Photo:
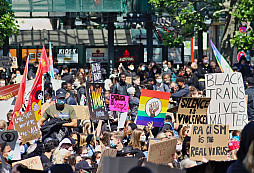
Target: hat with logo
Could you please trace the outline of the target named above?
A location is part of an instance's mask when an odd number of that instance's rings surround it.
[[[65,98],[66,96],[66,90],[61,88],[56,91],[56,95],[57,99],[61,98]]]

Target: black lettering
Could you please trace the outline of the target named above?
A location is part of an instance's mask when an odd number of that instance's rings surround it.
[[[213,78],[213,74],[209,75],[211,74],[207,74],[206,77],[206,86],[209,87],[213,86],[214,85],[214,81],[212,80]]]
[[[227,95],[229,100],[230,99],[230,95],[228,89],[229,88],[225,88],[225,90],[223,98],[224,98],[224,100]]]
[[[198,134],[198,128],[199,127],[195,126],[193,128],[193,134]]]
[[[225,85],[226,81],[230,86],[229,78],[229,74],[226,74],[226,76],[224,80],[223,85]]]
[[[230,80],[231,84],[238,84],[236,83],[238,82],[234,83],[232,79],[234,75],[238,74],[236,73],[232,73],[231,77],[230,75]]]
[[[232,99],[238,99],[238,87],[236,87],[236,91],[233,86],[232,88]]]
[[[226,129],[227,131],[226,126],[227,125],[220,125],[220,134],[222,134],[226,135],[226,131],[227,133]]]
[[[214,134],[219,134],[219,128],[218,130],[219,126],[220,125],[214,125]]]
[[[222,91],[222,89],[220,88],[216,88],[216,101],[218,99],[218,95],[221,99],[223,99],[220,94]]]

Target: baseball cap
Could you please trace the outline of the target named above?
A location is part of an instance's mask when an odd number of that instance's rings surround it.
[[[56,91],[56,95],[57,99],[61,98],[65,98],[66,96],[66,90],[61,88]]]
[[[78,163],[75,165],[75,170],[78,171],[81,169],[86,170],[90,170],[95,168],[90,167],[87,161],[82,161]]]

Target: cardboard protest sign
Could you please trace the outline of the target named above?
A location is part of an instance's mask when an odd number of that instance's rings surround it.
[[[137,125],[147,125],[147,123],[153,121],[153,126],[158,127],[162,127],[167,110],[170,96],[170,93],[158,91],[154,91],[150,90],[142,89],[139,103],[139,107],[137,117],[137,122],[136,120]]]
[[[126,77],[126,83],[130,84],[131,86],[132,84],[132,77]]]
[[[129,104],[129,97],[124,95],[112,94],[110,94],[110,111],[126,112],[128,112]]]
[[[248,122],[247,109],[246,105],[245,92],[242,76],[238,71],[233,73],[219,73],[205,74],[206,97],[211,97],[211,101],[207,113],[207,120],[208,124],[220,124],[229,125],[229,130],[233,130],[242,129]]]
[[[26,166],[30,169],[37,170],[43,170],[42,162],[41,161],[40,156],[34,156],[36,157],[32,157],[27,159],[12,163],[12,167],[13,166],[17,164],[22,164]]]
[[[93,78],[93,82],[101,82],[102,80],[101,66],[100,63],[96,62],[97,63],[91,63],[91,70]]]
[[[191,133],[190,152],[190,158],[191,160],[202,161],[202,159],[218,161],[227,160],[228,143],[229,133],[229,126],[227,125],[213,125],[207,124],[205,125],[192,125]]]
[[[186,173],[186,170],[183,170],[175,168],[171,168],[170,166],[166,165],[155,164],[150,162],[146,162],[145,165],[145,167],[149,168],[153,173]]]
[[[180,124],[207,124],[207,109],[209,105],[211,98],[193,97],[182,97],[178,107],[178,112],[176,118],[176,122]]]
[[[138,162],[139,162],[138,158],[122,157],[116,157],[112,158],[108,157],[105,157],[104,160],[103,169],[103,173],[127,173],[133,168],[137,166],[138,166]]]
[[[25,143],[31,140],[32,140],[36,139],[40,137],[40,131],[37,124],[35,117],[34,111],[29,111],[25,113],[24,113],[21,115],[14,118],[13,121],[15,129],[18,131],[19,135],[23,140],[22,143]]]
[[[77,117],[77,119],[84,119],[88,120],[90,119],[90,115],[88,106],[73,105],[72,106],[74,109],[76,113]]]
[[[13,61],[11,57],[4,56],[0,56],[0,67],[6,68],[10,68],[12,65],[12,61]]]
[[[97,173],[103,173],[104,158],[107,157],[116,157],[117,151],[117,149],[103,148],[102,148],[101,152],[101,156],[99,165],[98,166]]]
[[[106,106],[104,92],[105,94],[104,84],[102,83],[87,83],[86,85],[87,95],[87,99],[90,115],[90,116],[92,120],[98,120],[102,119],[107,120],[109,119],[107,108]]]
[[[6,143],[4,142],[8,143],[6,144],[10,146],[13,151],[14,149],[16,144],[17,138],[18,140],[18,135],[17,131],[12,130],[9,130],[5,131],[0,131],[0,143]]]
[[[158,143],[150,144],[149,147],[148,152],[148,156],[147,161],[150,162],[158,164],[166,164],[173,161],[176,150],[177,138],[173,138],[166,141],[162,141]]]

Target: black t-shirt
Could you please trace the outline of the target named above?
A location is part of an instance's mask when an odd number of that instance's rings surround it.
[[[43,163],[47,163],[51,162],[49,158],[44,154],[41,155],[41,159],[42,165]]]

